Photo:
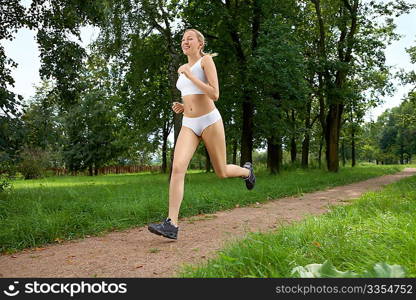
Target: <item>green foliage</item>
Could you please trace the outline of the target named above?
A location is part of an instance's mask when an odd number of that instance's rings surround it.
[[[322,264],[309,264],[304,267],[300,266],[294,267],[291,273],[294,277],[307,278],[316,278],[347,277],[356,277],[356,273],[349,271],[343,272],[336,269],[329,261],[326,261]]]
[[[250,68],[252,81],[259,90],[258,97],[255,101],[258,112],[256,116],[256,120],[259,125],[258,129],[262,131],[266,136],[271,136],[280,130],[280,134],[287,133],[287,129],[293,128],[295,124],[291,124],[291,120],[284,119],[284,112],[292,110],[302,112],[306,105],[307,95],[309,91],[306,79],[304,75],[307,71],[303,55],[301,41],[294,37],[295,31],[291,28],[292,24],[286,23],[278,18],[271,18],[264,22],[255,54],[250,60]],[[292,129],[291,133],[297,135]]]
[[[416,154],[416,122],[414,122],[414,117],[416,113],[416,103],[412,103],[411,101],[404,101],[399,106],[385,111],[377,120],[379,131],[378,135],[371,137],[377,141],[378,141],[379,147],[381,151],[378,155],[378,159],[386,163],[395,163],[399,160],[403,163],[405,159],[409,160],[410,157]]]
[[[367,277],[386,278],[401,278],[406,277],[406,271],[402,266],[396,265],[390,265],[383,262],[384,263],[377,263],[372,269],[365,271],[362,275],[362,277]]]
[[[136,156],[130,155],[128,159],[141,160],[150,153],[154,153],[161,148],[162,144],[167,142],[167,136],[173,125],[171,105],[171,101],[180,101],[172,91],[170,84],[171,68],[167,62],[171,61],[165,49],[159,47],[163,42],[163,37],[156,34],[152,34],[145,38],[138,36],[133,37],[129,50],[130,55],[127,59],[128,69],[125,79],[125,85],[124,89],[128,90],[120,99],[120,109],[122,113],[122,117],[121,122],[130,126],[123,126],[123,133],[131,146],[129,150],[130,153],[135,152]]]
[[[21,122],[19,119],[20,114],[18,108],[21,104],[22,96],[16,94],[9,89],[14,86],[14,80],[11,74],[11,69],[18,66],[12,59],[6,57],[3,45],[0,44],[0,152],[5,152],[12,157],[15,156],[21,144],[22,131],[21,130]],[[25,10],[18,0],[11,0],[9,1],[2,1],[0,5],[1,14],[0,17],[0,40],[13,40],[14,34],[25,22]],[[1,160],[0,164],[4,164]]]
[[[29,147],[38,147],[44,149],[49,147],[54,149],[57,153],[59,150],[59,146],[62,142],[61,129],[62,124],[59,115],[57,103],[59,101],[57,95],[53,93],[54,86],[51,81],[42,81],[40,85],[36,89],[35,95],[29,99],[26,109],[24,110],[21,118],[23,122],[24,136],[23,143]]]
[[[25,179],[32,179],[41,178],[45,176],[46,169],[49,165],[49,153],[46,151],[39,148],[24,148],[20,154],[20,161],[17,168],[19,172],[23,175]]]
[[[384,262],[375,264],[372,269],[366,271],[361,274],[356,273],[351,271],[347,271],[343,272],[338,270],[333,266],[331,262],[326,261],[322,264],[309,264],[304,267],[300,266],[296,267],[291,271],[291,275],[295,277],[306,278],[355,278],[360,277],[391,278],[401,278],[405,277],[405,270],[402,266],[396,265],[389,265]]]
[[[388,109],[379,116],[375,125],[378,128],[377,133],[369,138],[372,144],[378,143],[379,147],[381,151],[378,154],[378,159],[386,163],[393,163],[398,160],[402,163],[409,162],[416,153],[416,103],[413,90],[408,93],[408,94],[400,105],[391,109]],[[416,85],[416,77],[414,71],[406,72],[402,70],[397,76],[401,79],[404,84]],[[411,47],[407,49],[412,63],[415,63],[415,47]]]
[[[79,79],[83,66],[83,60],[86,55],[86,51],[77,43],[72,41],[68,41],[64,35],[60,32],[47,32],[43,29],[38,31],[38,37],[41,60],[40,76],[44,79],[52,78],[56,80],[56,90],[60,97],[60,104],[62,108],[66,110],[76,104],[77,95],[80,91],[80,84]]]
[[[328,104],[339,100],[345,107],[344,119],[348,119],[348,129],[357,130],[366,109],[377,104],[379,96],[391,90],[389,68],[385,66],[384,51],[387,44],[398,37],[394,32],[394,18],[407,11],[413,6],[404,1],[380,3],[361,1],[276,1],[135,1],[33,0],[27,10],[16,0],[2,2],[2,21],[0,27],[0,39],[13,39],[14,31],[24,26],[36,30],[41,59],[41,77],[46,81],[52,79],[51,89],[41,86],[30,107],[21,116],[16,112],[21,100],[7,88],[14,83],[10,70],[16,66],[5,54],[0,45],[0,107],[4,113],[0,117],[0,150],[16,157],[23,146],[44,148],[54,153],[54,164],[66,165],[71,171],[105,165],[110,163],[147,162],[167,141],[177,118],[172,118],[170,103],[180,95],[174,86],[177,67],[187,59],[180,52],[180,36],[185,28],[196,27],[206,36],[207,52],[219,52],[219,56],[215,58],[221,89],[220,101],[215,102],[222,114],[226,130],[226,138],[240,146],[253,144],[254,148],[263,146],[277,136],[285,145],[298,145],[306,133],[310,133],[312,153],[320,149],[321,138],[328,111]],[[397,127],[380,131],[380,139],[376,142],[365,141],[365,157],[376,158],[386,163],[409,158],[414,154],[414,130],[405,126]],[[79,44],[80,28],[87,25],[95,26],[100,32],[99,38],[86,50]],[[253,126],[246,130],[253,133],[253,141],[246,141],[242,134],[248,111],[253,116]],[[413,110],[408,110],[397,117],[407,124],[411,123]],[[412,47],[407,49],[413,60],[415,51]],[[320,4],[321,21],[317,13],[316,3]],[[373,22],[375,18],[386,18],[386,22]],[[252,111],[243,102],[253,104]],[[322,20],[324,32],[319,32]],[[357,20],[357,28],[352,25]]]
[[[7,139],[8,135],[5,131],[7,122],[11,121],[13,115],[19,116],[18,110],[16,109],[20,103],[22,97],[9,90],[10,86],[14,86],[14,80],[11,74],[11,68],[17,67],[17,64],[11,59],[6,57],[3,46],[0,43],[0,110],[3,112],[0,117],[0,147]],[[13,35],[25,22],[25,9],[19,2],[19,0],[12,0],[8,1],[2,1],[0,5],[1,10],[0,21],[0,40],[13,40]],[[1,150],[4,150],[3,146]]]
[[[14,159],[6,152],[0,152],[0,193],[11,189],[12,187],[12,180],[16,178],[17,176],[17,171]]]
[[[111,102],[102,91],[92,90],[84,95],[79,106],[72,108],[66,118],[66,125],[74,132],[76,132],[76,140],[67,140],[66,147],[64,153],[64,157],[69,165],[73,165],[78,164],[76,169],[83,169],[90,166],[100,167],[112,159],[117,156],[119,147],[115,143],[115,112],[112,107]]]
[[[2,174],[0,174],[0,193],[5,191],[11,188],[11,184],[9,178],[6,176]]]

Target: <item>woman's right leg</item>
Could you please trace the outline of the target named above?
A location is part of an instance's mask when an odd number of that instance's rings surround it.
[[[177,226],[180,206],[183,198],[184,190],[184,178],[190,161],[200,142],[201,138],[196,135],[189,127],[182,126],[175,146],[171,177],[169,189],[169,217],[173,225]]]

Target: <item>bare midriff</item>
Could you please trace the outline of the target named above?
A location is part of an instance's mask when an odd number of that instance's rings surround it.
[[[190,94],[192,95],[187,95],[182,97],[184,108],[183,116],[192,118],[199,117],[203,115],[207,114],[215,109],[216,107],[213,100],[205,94]]]

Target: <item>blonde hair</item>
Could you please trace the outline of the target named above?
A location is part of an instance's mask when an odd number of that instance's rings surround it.
[[[203,52],[203,50],[206,44],[205,39],[202,33],[196,29],[191,28],[186,30],[185,30],[184,34],[189,31],[194,31],[196,34],[199,42],[202,42],[203,44],[202,48],[200,49],[200,53],[202,56],[206,55],[210,55],[212,57],[218,56],[218,53],[207,53]]]

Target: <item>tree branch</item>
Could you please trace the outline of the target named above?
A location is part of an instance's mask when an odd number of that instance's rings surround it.
[[[317,114],[314,118],[310,125],[310,128],[314,127],[313,126],[313,125],[318,118],[319,116],[319,114]]]
[[[341,31],[340,37],[338,43],[338,56],[340,61],[344,61],[343,52],[345,39],[347,35],[347,29],[346,20],[345,20],[343,11],[344,11],[341,7],[340,10],[341,18],[343,18],[343,22],[341,26],[342,26]]]
[[[343,2],[345,6],[346,8],[347,6],[347,8],[350,12],[352,15],[352,8],[348,0],[343,0]]]
[[[350,62],[352,58],[353,40],[354,34],[356,33],[357,23],[357,13],[359,0],[354,0],[354,6],[350,12],[351,12],[351,19],[352,21],[350,31],[348,32],[347,41],[347,47],[344,61],[346,62]]]

